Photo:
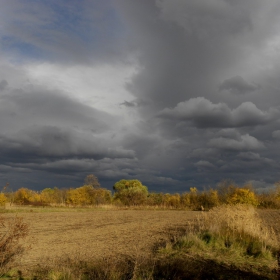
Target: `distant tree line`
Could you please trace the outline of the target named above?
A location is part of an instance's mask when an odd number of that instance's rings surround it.
[[[25,188],[21,188],[16,191],[9,191],[6,185],[0,195],[0,206],[8,202],[21,205],[45,206],[49,205],[76,206],[84,206],[115,205],[120,207],[143,206],[156,208],[200,210],[208,210],[216,206],[223,204],[248,204],[262,208],[271,208],[280,209],[280,181],[276,183],[274,189],[264,193],[256,193],[250,183],[240,187],[230,180],[224,181],[218,184],[217,188],[203,191],[198,191],[196,187],[192,187],[187,191],[181,194],[177,193],[172,194],[159,192],[149,192],[147,187],[142,184],[139,180],[121,180],[115,183],[113,187],[114,193],[105,188],[101,188],[96,176],[92,175],[88,175],[83,186],[76,188],[63,189],[55,188],[46,188],[41,191],[36,191]]]

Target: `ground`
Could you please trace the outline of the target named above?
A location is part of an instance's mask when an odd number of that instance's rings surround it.
[[[166,210],[162,211],[146,210],[89,210],[54,212],[36,212],[36,210],[29,210],[34,212],[12,213],[3,214],[8,218],[12,218],[16,215],[23,218],[25,222],[29,224],[29,233],[28,238],[24,241],[27,248],[17,267],[30,268],[37,265],[46,259],[53,260],[58,257],[76,257],[80,259],[95,258],[105,257],[114,254],[127,254],[131,255],[140,253],[149,253],[154,244],[167,239],[171,228],[181,228],[186,226],[188,222],[194,219],[201,212]],[[279,237],[280,235],[280,211],[276,210],[259,210],[260,215],[267,225],[274,227]]]

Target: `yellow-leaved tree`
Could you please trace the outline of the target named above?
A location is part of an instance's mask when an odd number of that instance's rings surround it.
[[[236,188],[233,193],[228,196],[227,201],[230,204],[247,204],[255,206],[259,205],[258,204],[258,200],[254,192],[248,188],[244,187],[245,188]]]
[[[2,191],[0,194],[0,204],[1,206],[5,205],[5,204],[7,201],[8,200],[6,196]]]

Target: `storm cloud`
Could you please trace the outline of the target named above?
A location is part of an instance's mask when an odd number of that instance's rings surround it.
[[[225,103],[214,104],[208,100],[202,97],[194,98],[187,101],[179,103],[175,108],[171,109],[166,108],[157,115],[162,118],[168,118],[183,121],[191,121],[195,126],[203,128],[216,127],[238,127],[260,125],[265,124],[271,121],[275,120],[279,117],[279,113],[278,109],[270,108],[269,112],[264,112],[257,108],[256,105],[251,102],[244,102],[236,108],[231,110]]]
[[[230,178],[241,184],[248,181],[255,182],[258,189],[271,188],[274,182],[279,180],[280,98],[280,81],[279,52],[280,40],[279,21],[280,3],[276,0],[267,1],[255,0],[242,1],[222,0],[146,0],[66,1],[3,0],[0,13],[0,180],[4,184],[9,181],[14,188],[21,186],[37,189],[56,186],[61,187],[78,186],[89,172],[97,175],[104,187],[111,188],[114,182],[124,178],[137,178],[147,185],[150,190],[176,192],[186,191],[191,185],[200,188],[215,187],[217,183],[226,178]]]

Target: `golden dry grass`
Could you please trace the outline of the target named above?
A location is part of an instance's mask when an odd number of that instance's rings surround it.
[[[271,212],[270,215],[263,215],[263,219],[260,216],[260,215],[253,206],[249,205],[241,205],[243,204],[234,206],[228,205],[223,205],[212,209],[208,212],[204,212],[201,219],[197,222],[201,230],[207,230],[218,235],[226,236],[233,234],[238,235],[242,234],[251,236],[265,243],[265,244],[273,246],[277,248],[278,244],[278,239],[274,228],[275,224],[270,225],[267,216],[271,216]],[[267,221],[262,221],[265,219]]]
[[[29,235],[26,241],[26,245],[31,245],[31,249],[26,251],[21,259],[20,268],[24,269],[26,267],[31,268],[42,262],[43,259],[53,259],[69,257],[77,257],[81,260],[91,258],[96,258],[105,257],[117,254],[126,254],[130,255],[142,253],[143,254],[148,254],[155,243],[157,243],[167,239],[168,229],[185,226],[189,220],[194,219],[198,212],[182,211],[121,210],[108,210],[106,211],[62,212],[30,212],[18,214],[29,226]],[[3,214],[7,217],[13,217],[17,214]]]
[[[78,260],[90,260],[103,258],[117,255],[136,256],[136,259],[141,259],[140,254],[147,256],[151,251],[155,243],[165,243],[162,241],[168,241],[170,237],[170,233],[175,235],[179,232],[178,229],[188,229],[189,225],[198,222],[197,217],[201,217],[201,212],[165,210],[164,211],[140,210],[86,210],[80,211],[63,209],[63,211],[57,212],[37,212],[35,208],[34,212],[17,213],[7,213],[2,215],[8,218],[14,218],[16,215],[22,217],[29,226],[29,235],[26,241],[26,246],[31,245],[31,249],[26,251],[21,259],[17,268],[24,270],[32,270],[39,264],[44,264],[45,260],[50,266],[52,262],[55,264],[56,260],[70,258]],[[259,217],[263,220],[266,226],[273,227],[279,239],[280,233],[280,210],[258,210]],[[219,213],[212,213],[212,222],[219,219]],[[247,213],[254,219],[254,214]],[[261,222],[257,221],[257,227]]]

